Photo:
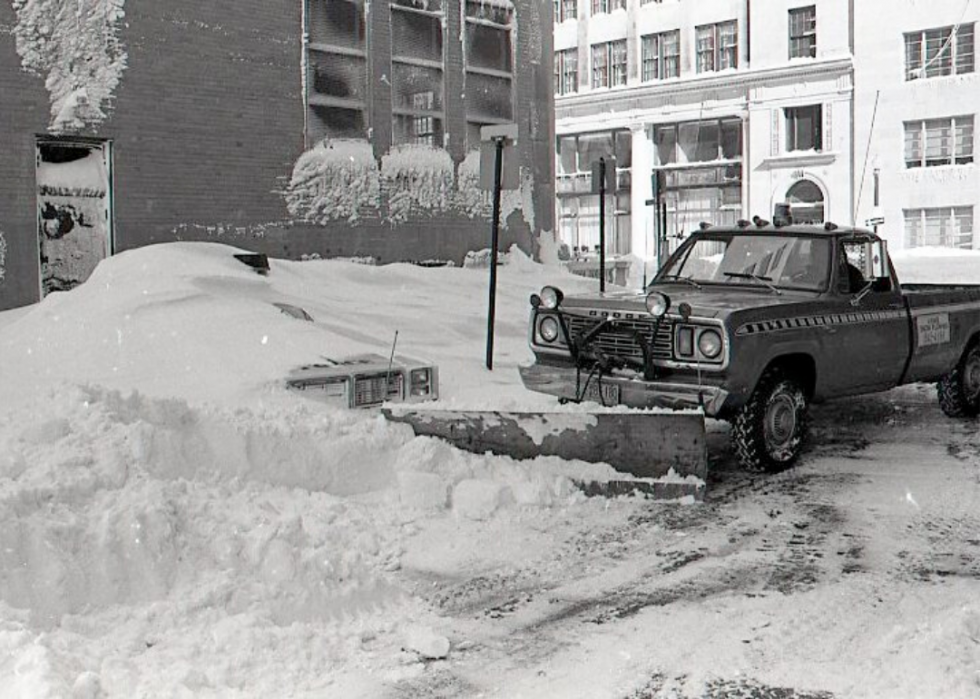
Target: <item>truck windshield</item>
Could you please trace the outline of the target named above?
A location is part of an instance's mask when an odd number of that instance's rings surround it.
[[[667,264],[654,281],[689,280],[695,283],[708,283],[744,286],[748,285],[814,291],[821,291],[827,289],[830,272],[831,244],[829,239],[816,237],[785,235],[716,235],[699,237],[680,255]]]

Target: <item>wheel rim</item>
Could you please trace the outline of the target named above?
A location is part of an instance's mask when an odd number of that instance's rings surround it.
[[[980,353],[972,352],[969,357],[963,372],[963,391],[966,397],[973,402],[980,394]]]
[[[765,419],[765,438],[771,454],[775,457],[781,457],[790,449],[797,432],[798,418],[796,402],[788,393],[777,393],[770,402],[767,408]]]

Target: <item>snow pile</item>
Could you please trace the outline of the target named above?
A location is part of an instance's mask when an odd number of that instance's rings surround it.
[[[58,132],[81,129],[106,119],[105,105],[111,99],[125,69],[127,56],[118,35],[124,14],[124,0],[80,0],[71,4],[58,0],[12,0],[18,23],[13,28],[18,53],[24,69],[43,78],[51,97],[51,131]]]
[[[481,375],[486,271],[394,265],[378,267],[328,260],[273,263],[269,276],[261,276],[232,257],[239,250],[214,243],[179,243],[143,247],[106,259],[83,286],[50,296],[27,312],[3,316],[0,355],[0,685],[17,697],[210,695],[376,696],[379,684],[423,660],[447,656],[450,638],[399,570],[414,536],[425,526],[448,532],[493,521],[511,531],[530,513],[577,506],[585,499],[572,481],[623,478],[606,466],[541,458],[529,462],[465,453],[437,440],[416,438],[407,426],[388,422],[374,412],[338,410],[282,388],[283,377],[297,365],[390,348],[393,328],[401,328],[398,350],[439,362],[443,396],[501,404],[524,401],[516,374],[516,362],[526,361],[526,294],[549,280],[573,291],[582,280],[523,258],[501,271],[495,376]],[[313,323],[282,314],[274,303],[287,303],[307,310]],[[444,311],[413,315],[416,304]]]
[[[0,282],[4,281],[6,270],[6,259],[7,245],[5,237],[2,230],[0,230]]]
[[[901,250],[889,251],[901,283],[954,283],[977,284],[977,271],[980,267],[980,250],[969,250],[954,248],[932,247],[923,247]]]
[[[309,222],[324,223],[341,218],[352,223],[368,210],[378,210],[380,198],[380,175],[371,144],[360,140],[333,140],[327,139],[301,155],[295,164],[291,180],[285,195],[288,210],[293,216]]]
[[[450,210],[453,199],[453,161],[446,150],[424,145],[404,145],[395,147],[382,158],[381,171],[382,185],[388,196],[388,217],[395,222],[407,220],[410,215],[422,213],[437,213]]]

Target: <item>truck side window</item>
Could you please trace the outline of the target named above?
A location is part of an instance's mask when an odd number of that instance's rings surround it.
[[[842,293],[855,294],[859,292],[867,285],[868,281],[861,270],[865,268],[864,253],[864,245],[859,242],[843,242],[840,258],[841,262],[841,268],[838,281],[839,289]],[[891,291],[891,280],[886,278],[874,280],[871,291],[876,292]]]

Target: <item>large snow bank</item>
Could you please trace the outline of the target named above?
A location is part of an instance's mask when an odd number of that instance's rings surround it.
[[[412,586],[397,574],[414,535],[425,525],[452,532],[489,521],[514,532],[527,514],[577,506],[584,499],[572,481],[622,478],[607,466],[540,458],[529,462],[465,453],[372,413],[339,410],[282,389],[282,379],[293,366],[370,350],[390,349],[394,329],[400,329],[398,351],[431,358],[439,363],[447,399],[482,398],[484,404],[522,404],[515,364],[527,359],[525,324],[528,292],[549,281],[571,290],[585,286],[579,278],[520,259],[500,271],[495,374],[483,371],[485,270],[425,269],[409,265],[373,267],[338,261],[285,262],[273,259],[271,274],[262,277],[233,258],[236,249],[212,243],[176,243],[139,248],[105,260],[86,283],[3,320],[0,338],[0,688],[0,696],[62,697],[67,696],[377,696],[376,686],[427,658],[445,655],[447,636]],[[439,538],[451,546],[429,562],[447,568],[464,543],[453,536]],[[275,302],[301,306],[315,319],[308,323],[278,311]],[[505,537],[498,553],[508,557],[518,544]]]
[[[325,140],[301,155],[295,164],[290,184],[285,194],[287,207],[291,215],[306,221],[321,223],[339,219],[355,222],[366,210],[378,208],[380,193],[379,170],[373,154],[372,146],[366,141],[348,140]]]
[[[18,23],[14,27],[17,51],[24,69],[43,78],[51,99],[51,130],[56,132],[79,129],[104,120],[106,103],[111,99],[126,66],[126,53],[119,37],[125,0],[80,0],[70,3],[59,0],[12,0]]]

